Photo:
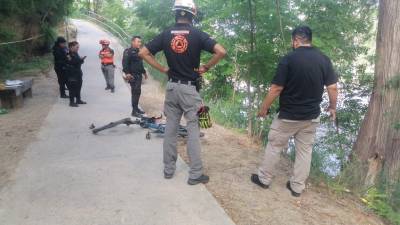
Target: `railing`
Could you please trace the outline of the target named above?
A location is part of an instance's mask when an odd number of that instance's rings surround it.
[[[122,28],[120,26],[109,19],[102,16],[91,11],[86,10],[82,9],[81,11],[80,9],[80,15],[81,15],[85,18],[101,26],[108,31],[118,38],[124,45],[129,46],[130,44],[130,35]]]

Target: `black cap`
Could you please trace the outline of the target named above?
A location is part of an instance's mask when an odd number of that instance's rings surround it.
[[[67,41],[65,38],[60,36],[60,37],[57,38],[56,41],[57,44],[64,43],[68,42]]]

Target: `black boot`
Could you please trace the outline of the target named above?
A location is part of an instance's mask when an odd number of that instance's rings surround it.
[[[263,184],[260,180],[258,175],[256,174],[252,174],[251,177],[251,181],[255,184],[261,187],[261,188],[268,189],[269,187],[269,185]]]
[[[80,106],[76,103],[72,102],[70,102],[69,106],[72,107],[78,107]]]
[[[298,193],[294,191],[291,187],[291,184],[289,180],[286,185],[287,189],[290,191],[292,196],[295,197],[300,197],[301,195],[301,193]]]
[[[67,96],[65,92],[65,88],[60,88],[60,98],[69,98],[69,96]]]
[[[135,110],[132,110],[131,116],[134,117],[142,118],[140,117],[144,116],[138,112],[136,111],[138,110],[133,109]]]
[[[87,102],[80,100],[79,100],[75,103],[78,104],[87,104]]]
[[[169,174],[165,172],[164,173],[164,178],[167,179],[172,179],[174,174]]]
[[[136,112],[143,115],[144,113],[145,115],[145,112],[138,108],[137,107]]]

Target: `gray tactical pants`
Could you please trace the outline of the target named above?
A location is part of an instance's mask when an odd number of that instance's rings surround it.
[[[114,81],[114,75],[115,69],[114,65],[102,65],[101,67],[106,83],[107,87],[111,88],[109,89],[113,89],[115,88]]]
[[[187,151],[189,158],[189,164],[190,168],[189,175],[189,179],[198,179],[203,173],[203,167],[201,158],[200,132],[197,113],[202,103],[202,99],[194,86],[169,82],[167,86],[164,110],[167,120],[163,149],[164,155],[164,172],[168,174],[172,174],[176,171],[177,151],[177,134],[181,119],[183,114],[187,122],[188,137],[187,142]]]

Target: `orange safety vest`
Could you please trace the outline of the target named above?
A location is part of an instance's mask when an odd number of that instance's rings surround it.
[[[104,56],[113,52],[111,50],[110,48],[105,48],[107,49],[104,49],[100,51],[100,55],[104,57],[101,58],[101,63],[106,65],[113,64],[114,64],[114,58],[113,56],[109,57],[110,56]]]

